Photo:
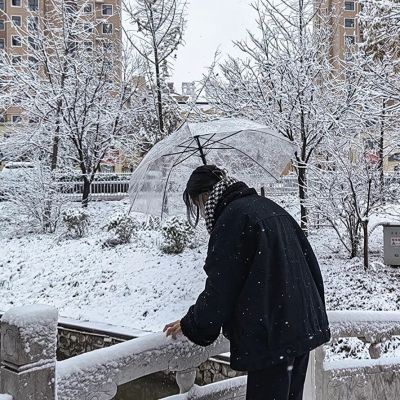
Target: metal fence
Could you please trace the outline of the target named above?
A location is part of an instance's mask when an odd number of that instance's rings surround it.
[[[120,200],[128,196],[130,173],[122,173],[118,174],[112,173],[103,173],[97,175],[91,185],[90,190],[89,200],[93,201],[114,200]],[[82,197],[84,186],[81,176],[72,177],[64,176],[59,176],[58,179],[61,191],[68,196],[74,201],[79,201]]]

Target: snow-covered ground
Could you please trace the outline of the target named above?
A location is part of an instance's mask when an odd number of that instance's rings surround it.
[[[160,331],[167,322],[180,318],[193,302],[204,286],[205,275],[202,268],[206,250],[206,236],[196,248],[186,250],[182,255],[165,255],[159,250],[160,236],[154,231],[140,231],[131,243],[113,248],[103,248],[102,244],[111,235],[103,228],[109,218],[118,211],[127,211],[128,205],[127,200],[118,202],[91,203],[89,207],[92,221],[88,235],[81,239],[66,239],[62,226],[56,234],[48,235],[38,234],[30,227],[28,222],[20,219],[11,205],[6,202],[0,202],[0,311],[24,304],[40,303],[57,306],[61,315],[77,319],[106,322],[145,330]],[[382,228],[376,229],[371,238],[372,267],[365,273],[360,259],[348,260],[332,230],[325,228],[314,232],[310,238],[319,258],[325,280],[328,309],[400,310],[400,269],[383,266],[382,261]],[[295,200],[286,199],[286,206],[293,210],[297,209]]]

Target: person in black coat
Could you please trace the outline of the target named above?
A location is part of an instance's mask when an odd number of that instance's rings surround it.
[[[230,341],[230,361],[232,369],[248,372],[247,400],[301,400],[308,363],[309,351],[330,340],[329,325],[325,308],[323,281],[317,260],[305,235],[295,220],[282,208],[271,200],[259,195],[245,184],[227,176],[224,171],[211,164],[197,168],[191,175],[184,196],[190,221],[196,226],[201,215],[205,218],[210,237],[207,256],[204,268],[207,278],[204,290],[182,319],[166,325],[164,332],[174,337],[181,332],[191,341],[201,346],[208,346],[214,342],[222,332]]]

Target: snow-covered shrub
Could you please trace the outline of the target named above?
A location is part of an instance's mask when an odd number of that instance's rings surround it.
[[[191,241],[195,232],[186,219],[176,217],[172,217],[163,223],[161,233],[162,231],[163,242],[161,247],[162,251],[168,254],[178,254],[182,252]]]
[[[26,217],[33,222],[33,225],[38,227],[43,233],[51,233],[55,231],[61,215],[61,208],[66,202],[66,198],[62,195],[61,184],[57,182],[50,168],[37,162],[30,168],[25,168],[11,173],[2,179],[2,190],[6,199],[16,206],[17,215]]]
[[[149,216],[148,220],[143,224],[143,229],[148,230],[159,230],[161,226],[161,221],[159,217],[153,216]]]
[[[138,229],[138,225],[136,221],[129,215],[123,213],[119,213],[110,218],[107,227],[107,231],[112,231],[116,236],[116,240],[108,241],[108,244],[111,245],[128,243],[131,239],[134,231]]]
[[[63,221],[69,233],[70,233],[76,237],[83,237],[87,230],[90,223],[90,217],[88,213],[82,209],[74,208],[72,209],[68,209],[63,211],[62,215],[63,217]]]

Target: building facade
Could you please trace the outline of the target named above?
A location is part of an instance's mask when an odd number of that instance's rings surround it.
[[[62,3],[58,0],[0,0],[0,51],[4,52],[13,64],[18,64],[25,57],[29,57],[29,43],[33,42],[34,32],[39,29],[42,22],[50,23],[54,15],[55,8]],[[122,34],[121,13],[121,0],[70,0],[70,11],[79,13],[81,20],[85,22],[84,27],[88,34],[84,44],[89,52],[97,46],[101,46],[114,55],[119,52],[115,49],[120,46]],[[11,107],[0,112],[0,124],[15,124],[21,122],[21,110],[17,107]],[[110,67],[112,67],[113,57],[110,57]],[[25,35],[29,37],[21,38],[21,35]]]

